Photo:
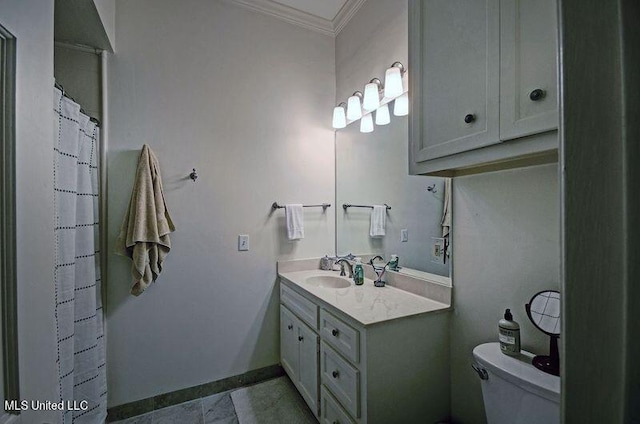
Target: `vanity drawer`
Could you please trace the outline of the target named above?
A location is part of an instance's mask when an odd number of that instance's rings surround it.
[[[314,329],[318,331],[318,307],[316,304],[297,293],[292,289],[281,283],[280,288],[280,301],[285,305],[296,315],[302,320]]]
[[[358,370],[351,365],[323,341],[321,344],[321,378],[322,382],[332,393],[345,409],[349,413],[356,418],[360,416],[360,374]]]
[[[350,418],[348,414],[340,405],[326,388],[325,386],[322,386],[321,391],[321,424],[355,424],[355,422]]]
[[[320,317],[320,329],[321,337],[334,348],[349,360],[356,364],[359,362],[359,356],[360,338],[359,331],[339,319],[326,310],[321,308]]]

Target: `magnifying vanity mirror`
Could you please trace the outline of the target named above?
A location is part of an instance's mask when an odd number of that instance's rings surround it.
[[[528,317],[537,329],[550,336],[550,342],[549,355],[541,355],[535,356],[532,362],[535,367],[543,371],[553,375],[559,376],[560,372],[559,360],[558,339],[560,335],[560,292],[553,290],[545,290],[534,295],[525,307]]]

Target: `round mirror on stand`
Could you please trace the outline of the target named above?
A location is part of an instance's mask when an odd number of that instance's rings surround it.
[[[560,371],[558,341],[560,334],[560,292],[553,290],[545,290],[534,295],[525,307],[528,316],[536,328],[550,336],[550,342],[549,355],[541,355],[535,356],[532,362],[535,367],[543,371],[553,375],[560,376]]]

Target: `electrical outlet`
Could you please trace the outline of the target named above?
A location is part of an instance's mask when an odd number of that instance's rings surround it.
[[[402,242],[407,242],[408,240],[408,229],[401,229],[401,233],[400,240]]]
[[[248,251],[249,249],[249,235],[239,235],[238,238],[238,251]]]
[[[432,237],[431,256],[431,262],[437,263],[444,264],[445,246],[445,239],[443,238]]]

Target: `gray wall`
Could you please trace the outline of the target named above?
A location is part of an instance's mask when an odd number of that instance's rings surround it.
[[[76,102],[81,105],[84,111],[90,116],[102,120],[101,73],[101,60],[100,56],[94,53],[79,50],[56,44],[54,50],[54,74],[56,81],[64,87],[66,93],[73,97]]]
[[[21,398],[29,400],[57,400],[56,331],[54,316],[54,286],[53,282],[54,254],[53,178],[53,24],[54,2],[41,0],[0,0],[0,22],[17,38],[16,125],[16,164],[17,251],[18,325]],[[22,415],[22,423],[55,422],[58,415],[55,411],[25,411]]]
[[[111,46],[114,52],[116,51],[115,38],[116,38],[115,31],[116,7],[116,1],[112,0],[93,0],[97,11]]]
[[[390,104],[391,122],[388,126],[376,126],[373,133],[359,133],[359,121],[336,132],[336,159],[337,249],[339,254],[354,253],[380,253],[387,258],[392,254],[399,254],[401,265],[441,275],[449,276],[449,266],[431,262],[430,253],[431,237],[441,237],[442,231],[440,224],[444,198],[442,178],[408,175],[408,117],[393,117],[393,104]],[[368,0],[336,37],[336,104],[346,100],[356,90],[364,91],[364,85],[375,77],[384,82],[385,70],[396,60],[408,65],[408,1]],[[340,207],[343,203],[364,204],[389,204],[392,208],[387,217],[386,237],[382,238],[369,238],[370,210],[351,208],[346,214]],[[400,229],[408,229],[408,242],[400,242]],[[435,183],[439,192],[435,195],[427,191],[426,187]]]
[[[559,288],[559,212],[558,169],[556,164],[456,178],[453,182],[453,304],[454,308],[451,329],[451,353],[452,415],[455,423],[478,424],[485,422],[484,410],[479,379],[471,368],[473,348],[479,344],[497,340],[497,323],[506,308],[511,308],[515,320],[521,325],[522,349],[541,354],[548,352],[548,338],[534,328],[526,315],[524,306],[538,290]]]
[[[110,106],[109,177],[108,338],[109,401],[112,406],[242,373],[279,362],[276,260],[320,256],[334,251],[334,208],[323,214],[321,208],[305,209],[305,239],[295,242],[287,241],[283,210],[271,212],[271,203],[334,203],[334,139],[331,124],[335,80],[334,39],[222,1],[120,0],[116,8],[117,53],[109,61]],[[130,260],[111,253],[130,195],[137,158],[143,143],[149,143],[160,160],[167,204],[177,229],[172,236],[172,248],[158,281],[139,297],[130,296]],[[237,234],[250,234],[250,252],[237,252]],[[194,184],[187,176],[194,166],[201,177]]]

